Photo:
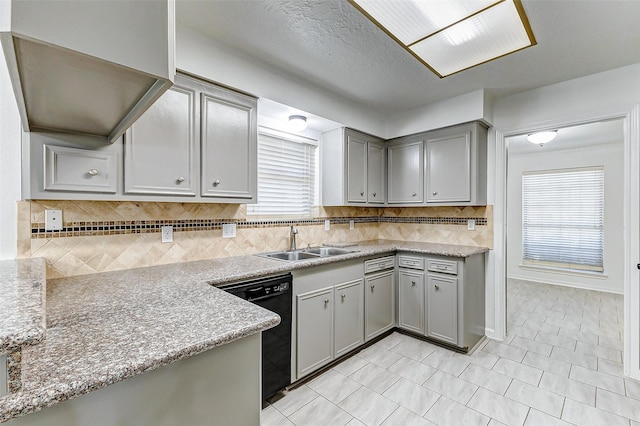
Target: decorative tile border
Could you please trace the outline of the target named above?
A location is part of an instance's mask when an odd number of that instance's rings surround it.
[[[487,226],[487,219],[480,217],[475,218],[457,217],[400,217],[371,216],[367,217],[338,217],[324,218],[253,220],[239,219],[204,219],[182,220],[153,220],[119,221],[71,222],[66,223],[62,230],[56,231],[46,231],[44,223],[32,223],[31,228],[31,239],[72,237],[79,236],[97,236],[131,234],[154,233],[159,232],[162,226],[173,226],[173,232],[221,230],[223,225],[229,223],[236,223],[239,229],[248,229],[291,226],[302,226],[323,225],[326,219],[333,224],[347,224],[351,221],[360,224],[384,223],[421,224],[437,224],[466,226],[469,219],[475,220],[476,226]]]

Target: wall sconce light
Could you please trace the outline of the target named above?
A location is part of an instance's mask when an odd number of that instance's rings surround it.
[[[289,127],[291,131],[295,132],[299,132],[305,130],[307,127],[307,119],[305,116],[299,115],[293,115],[288,117],[289,123]]]

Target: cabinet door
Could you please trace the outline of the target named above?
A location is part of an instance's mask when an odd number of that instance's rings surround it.
[[[394,271],[391,270],[365,277],[365,340],[369,340],[381,334],[390,329],[394,326]]]
[[[347,167],[348,171],[347,188],[347,202],[367,202],[366,176],[367,172],[367,144],[365,139],[361,135],[355,134],[347,133]]]
[[[359,346],[364,343],[364,294],[363,289],[364,283],[364,279],[357,280],[338,285],[334,287],[334,307],[335,356],[336,358]]]
[[[388,204],[422,203],[424,199],[424,168],[423,141],[419,141],[411,143],[391,146],[388,147]]]
[[[424,273],[412,271],[400,270],[398,275],[399,279],[398,281],[399,309],[399,327],[424,335],[424,324],[425,320],[424,311]]]
[[[297,296],[297,377],[300,378],[321,367],[333,359],[333,287],[327,288],[303,294]]]
[[[162,194],[196,196],[196,168],[194,164],[195,134],[195,122],[194,109],[195,91],[177,86],[173,86],[142,115],[126,133],[125,146],[125,194]]]
[[[377,203],[382,204],[385,200],[384,191],[386,179],[386,173],[384,151],[384,145],[370,141],[367,146],[367,192],[368,190],[367,202],[376,204]]]
[[[256,114],[257,104],[256,99],[220,88],[211,87],[201,93],[201,136],[202,154],[201,196],[248,200],[255,200],[257,184],[257,137]]]
[[[453,344],[457,344],[457,321],[458,317],[457,306],[457,277],[449,277],[437,274],[428,274],[427,283],[427,336],[434,338]]]
[[[427,202],[469,202],[471,198],[471,132],[464,133],[437,139],[427,140]]]

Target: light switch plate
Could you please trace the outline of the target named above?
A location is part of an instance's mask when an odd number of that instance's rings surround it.
[[[330,229],[330,220],[328,219],[327,218],[324,222],[324,229],[325,231],[329,231]]]
[[[170,225],[166,226],[162,226],[161,229],[161,239],[162,243],[169,243],[173,242],[173,227]]]
[[[471,231],[474,230],[475,230],[475,220],[473,219],[469,219],[467,222],[467,229]]]
[[[349,223],[349,229],[353,230],[354,228],[354,220],[350,220]]]
[[[236,236],[236,223],[232,223],[228,224],[223,224],[222,231],[222,237],[225,238],[235,238]]]
[[[50,231],[61,230],[63,229],[63,225],[62,210],[56,210],[47,209],[45,212],[45,230]]]

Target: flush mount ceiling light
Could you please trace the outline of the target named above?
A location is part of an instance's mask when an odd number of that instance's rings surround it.
[[[305,116],[299,115],[292,115],[288,117],[289,125],[289,129],[294,132],[299,132],[305,130],[307,127],[307,119]]]
[[[532,143],[537,144],[542,147],[545,144],[553,140],[557,135],[557,129],[552,131],[544,131],[531,134],[527,135],[527,140]]]
[[[537,44],[520,0],[350,0],[349,2],[437,75],[442,78]]]

